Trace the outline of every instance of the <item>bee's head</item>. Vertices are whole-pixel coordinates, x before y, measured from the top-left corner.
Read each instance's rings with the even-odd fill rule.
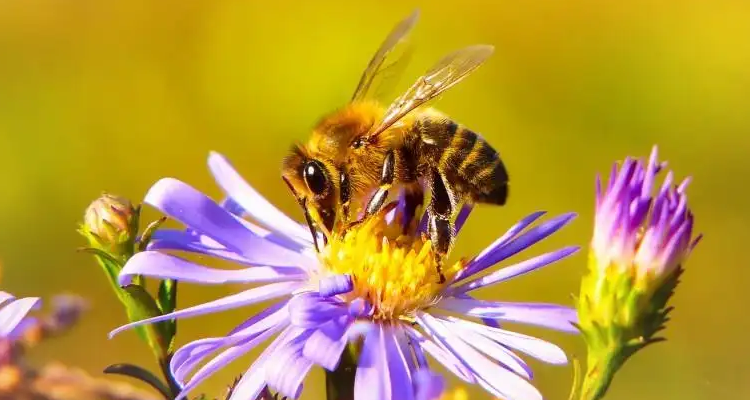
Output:
[[[312,154],[303,147],[295,146],[290,155],[285,158],[282,171],[283,178],[305,211],[307,218],[325,230],[324,234],[329,235],[333,228],[336,221],[336,217],[339,204],[339,170],[330,160]]]

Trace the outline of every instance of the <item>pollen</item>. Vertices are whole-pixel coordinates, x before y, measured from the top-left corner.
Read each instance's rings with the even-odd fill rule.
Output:
[[[350,274],[353,282],[353,291],[343,295],[344,300],[365,299],[372,305],[374,314],[371,318],[378,320],[390,320],[397,319],[410,321],[416,311],[428,307],[436,302],[445,286],[465,266],[464,262],[460,261],[450,265],[443,263],[442,269],[447,283],[440,284],[437,261],[429,238],[409,228],[405,234],[400,216],[396,215],[390,223],[385,219],[386,209],[349,228],[344,234],[334,235],[320,254],[322,264],[330,274]]]

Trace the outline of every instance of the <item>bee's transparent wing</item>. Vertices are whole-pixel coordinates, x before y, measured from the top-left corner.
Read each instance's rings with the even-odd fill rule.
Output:
[[[447,55],[421,77],[400,97],[393,102],[387,110],[380,124],[369,135],[377,135],[388,128],[416,108],[425,103],[456,84],[482,64],[494,51],[494,47],[489,45],[474,45],[456,51]]]
[[[394,27],[373,57],[362,75],[352,98],[355,101],[382,96],[390,88],[397,83],[398,79],[406,66],[411,55],[411,47],[408,39],[419,17],[419,10],[415,10],[409,16]]]

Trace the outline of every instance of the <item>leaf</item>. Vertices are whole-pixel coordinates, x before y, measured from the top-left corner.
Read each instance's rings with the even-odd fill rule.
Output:
[[[103,372],[109,374],[115,374],[122,375],[137,379],[149,385],[154,388],[168,400],[172,400],[172,396],[166,385],[157,377],[149,371],[141,367],[132,364],[124,363],[110,365],[105,368]]]
[[[161,310],[162,314],[167,314],[173,312],[176,308],[177,286],[177,282],[171,279],[162,281],[159,286],[158,297],[158,305]],[[175,334],[176,336],[177,322],[175,318],[164,323],[165,329],[165,338],[168,344],[168,351],[171,353],[173,349]]]
[[[125,306],[128,317],[131,322],[134,322],[161,315],[161,311],[156,302],[148,292],[142,286],[134,285],[129,285],[121,288],[123,295],[122,299]],[[143,325],[136,328],[141,336],[148,344],[159,360],[163,360],[167,357],[169,344],[171,340],[168,326],[165,322],[157,322],[159,323]]]

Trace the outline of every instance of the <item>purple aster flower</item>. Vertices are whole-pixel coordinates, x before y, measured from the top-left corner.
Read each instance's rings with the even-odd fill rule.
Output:
[[[603,396],[615,373],[630,356],[647,345],[663,340],[654,335],[664,328],[670,309],[666,305],[677,284],[684,262],[701,237],[693,237],[693,215],[688,207],[686,190],[691,178],[687,178],[678,185],[673,185],[673,172],[668,172],[660,188],[653,194],[657,176],[667,165],[657,161],[657,148],[654,147],[648,161],[627,158],[621,165],[614,164],[607,188],[603,190],[600,179],[597,179],[595,220],[593,237],[591,242],[588,273],[582,282],[578,306],[580,317],[580,327],[588,346],[588,372],[583,386],[584,399],[594,399]]]
[[[0,365],[7,364],[10,360],[12,347],[12,343],[21,337],[27,329],[33,325],[34,319],[26,315],[33,310],[38,309],[41,303],[40,298],[33,297],[16,299],[13,295],[6,292],[0,291]]]
[[[540,241],[568,223],[575,215],[566,214],[533,226],[543,213],[535,213],[518,222],[477,256],[443,269],[448,281],[440,285],[429,240],[423,234],[424,223],[404,235],[400,207],[390,207],[343,235],[334,234],[320,253],[316,252],[308,228],[283,214],[245,182],[223,157],[213,152],[208,161],[211,172],[227,197],[220,205],[183,182],[173,179],[162,179],[151,188],[143,201],[184,224],[188,230],[158,230],[148,250],[135,255],[123,268],[119,283],[126,284],[135,274],[202,284],[243,283],[252,287],[221,299],[119,327],[113,334],[138,325],[170,319],[193,317],[272,300],[276,301],[223,336],[200,339],[181,347],[172,358],[171,369],[176,379],[184,384],[182,396],[228,363],[265,342],[271,342],[235,386],[231,399],[254,399],[266,385],[286,396],[298,398],[304,377],[315,364],[332,371],[339,365],[343,352],[350,343],[358,343],[360,353],[354,388],[355,399],[428,399],[443,386],[428,364],[428,355],[464,381],[481,386],[494,395],[509,399],[542,399],[538,391],[528,380],[533,376],[529,367],[516,351],[555,365],[568,362],[562,349],[548,342],[501,328],[498,321],[518,322],[573,333],[576,314],[572,308],[549,304],[478,301],[469,295],[474,290],[496,284],[548,265],[577,251],[576,247],[566,247],[488,273],[489,268]],[[242,268],[231,270],[209,268],[165,252],[175,250],[233,261]],[[471,208],[465,208],[457,220],[459,230]]]

